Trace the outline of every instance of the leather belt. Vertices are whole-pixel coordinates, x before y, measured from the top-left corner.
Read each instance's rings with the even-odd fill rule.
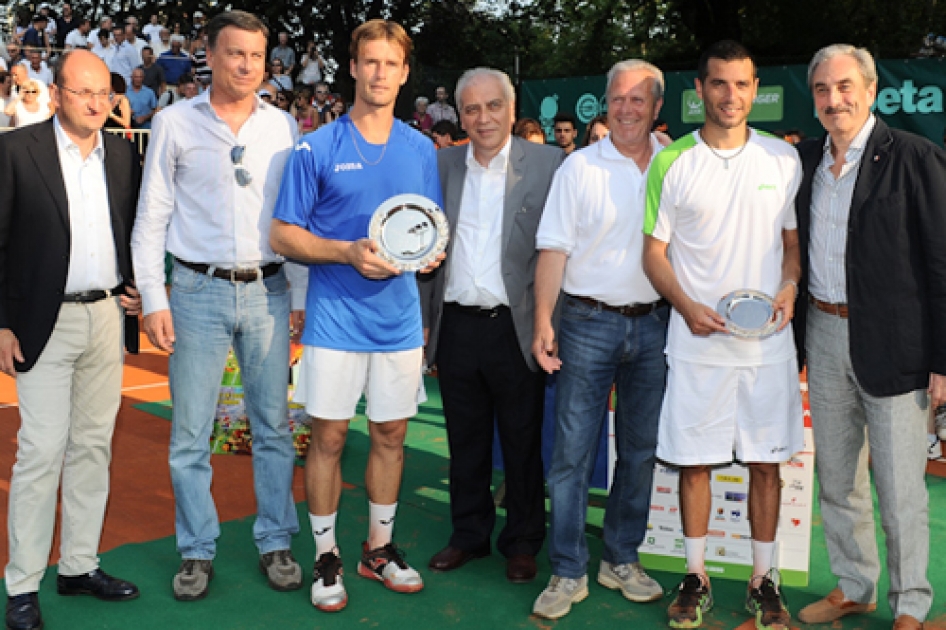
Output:
[[[819,310],[825,313],[837,316],[844,319],[848,319],[848,308],[847,304],[835,304],[821,301],[810,295],[810,302]]]
[[[283,263],[271,263],[259,268],[230,269],[220,268],[213,268],[212,277],[225,280],[232,282],[253,282],[259,279],[270,277],[278,273]],[[212,266],[205,264],[187,262],[175,257],[175,260],[184,267],[201,274],[207,274]]]
[[[509,310],[509,306],[501,305],[491,308],[487,308],[476,306],[463,305],[455,302],[446,302],[445,306],[472,316],[488,318],[496,318],[502,313]]]
[[[62,297],[62,303],[81,304],[85,304],[94,303],[114,296],[123,295],[125,291],[123,284],[112,289],[104,290],[90,290],[64,294]]]
[[[581,296],[570,294],[565,294],[570,298],[583,303],[603,310],[617,313],[627,317],[640,317],[651,313],[657,309],[665,306],[669,306],[669,302],[664,298],[652,303],[627,305],[621,306],[613,306],[589,297]]]

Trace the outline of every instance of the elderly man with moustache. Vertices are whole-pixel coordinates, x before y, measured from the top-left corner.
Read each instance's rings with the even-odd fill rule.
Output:
[[[452,230],[445,264],[425,286],[427,312],[431,313],[427,358],[438,366],[450,453],[450,490],[452,533],[447,546],[429,561],[433,571],[451,571],[490,552],[496,510],[491,493],[493,423],[497,424],[505,471],[507,520],[495,544],[506,560],[506,578],[515,583],[532,581],[536,573],[535,558],[545,538],[543,483],[540,444],[545,380],[531,353],[534,310],[533,284],[536,264],[535,235],[553,176],[563,157],[559,149],[532,144],[511,134],[515,108],[515,92],[508,77],[497,69],[477,68],[466,72],[458,81],[456,94],[461,123],[470,137],[470,145],[441,149],[437,155],[446,213]]]
[[[121,399],[123,307],[135,325],[124,329],[125,340],[137,342],[137,313],[141,302],[132,285],[130,239],[140,178],[140,159],[130,142],[100,131],[110,110],[110,75],[104,63],[89,51],[66,51],[51,93],[58,114],[49,121],[0,136],[0,297],[0,370],[16,379],[21,424],[10,486],[8,526],[10,558],[4,573],[7,593],[6,628],[13,630],[31,630],[43,627],[37,591],[48,564],[56,517],[57,494],[61,485],[62,505],[61,543],[57,591],[63,595],[90,594],[104,600],[126,600],[139,596],[135,585],[108,575],[100,569],[97,554],[108,495],[111,439]]]
[[[540,252],[536,276],[536,324],[532,350],[542,368],[551,374],[557,370],[555,447],[548,478],[551,510],[549,551],[553,574],[548,586],[535,601],[533,613],[553,620],[568,613],[572,604],[588,596],[586,571],[589,555],[584,531],[591,471],[612,384],[618,388],[615,427],[618,456],[604,523],[604,551],[597,578],[600,585],[619,590],[631,601],[646,602],[663,597],[662,587],[641,568],[637,554],[647,528],[660,407],[666,380],[665,342],[670,308],[645,277],[642,265],[644,208],[642,192],[646,170],[662,147],[650,130],[663,103],[663,73],[642,60],[627,60],[614,65],[608,74],[607,97],[610,134],[596,144],[573,153],[556,175],[536,238]],[[553,312],[563,289],[562,317],[557,336],[553,326]]]
[[[831,45],[817,52],[809,65],[808,81],[826,137],[807,141],[799,147],[805,175],[796,201],[803,273],[799,315],[807,315],[807,326],[795,326],[801,346],[807,349],[809,387],[823,523],[831,570],[838,577],[837,587],[824,598],[800,610],[798,617],[805,623],[827,623],[849,614],[874,612],[880,572],[868,461],[871,465],[887,547],[888,597],[896,630],[921,629],[934,598],[927,572],[930,553],[928,498],[924,477],[928,413],[946,400],[946,264],[946,152],[925,139],[890,127],[870,112],[877,92],[877,72],[870,52],[847,45]]]

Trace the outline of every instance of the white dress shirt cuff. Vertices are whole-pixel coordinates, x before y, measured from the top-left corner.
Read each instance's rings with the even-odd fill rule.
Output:
[[[169,303],[165,287],[161,286],[153,289],[139,287],[142,300],[142,311],[145,316],[158,311],[165,310],[169,310]]]

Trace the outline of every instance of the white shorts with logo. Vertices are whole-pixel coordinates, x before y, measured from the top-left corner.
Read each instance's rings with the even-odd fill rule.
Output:
[[[343,351],[309,346],[305,345],[293,401],[304,405],[307,413],[313,417],[325,420],[348,420],[355,416],[357,404],[364,393],[367,400],[366,414],[372,422],[383,422],[408,418],[417,415],[418,403],[426,400],[422,377],[422,348],[401,351],[368,353]]]
[[[668,381],[660,416],[656,457],[668,463],[682,466],[724,464],[737,460],[744,463],[776,463],[785,461],[804,447],[804,421],[796,358],[774,365],[738,367],[699,364],[668,357]]]

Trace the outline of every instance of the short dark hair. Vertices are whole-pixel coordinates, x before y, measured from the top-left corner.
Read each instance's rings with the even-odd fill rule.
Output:
[[[566,122],[571,124],[573,128],[577,130],[578,125],[577,120],[575,116],[567,112],[563,112],[555,115],[553,119],[553,125],[559,123]]]
[[[269,36],[269,31],[265,24],[256,16],[250,13],[240,10],[232,10],[217,15],[209,21],[206,27],[206,33],[208,37],[208,45],[211,49],[215,49],[217,38],[223,29],[229,27],[233,27],[250,32],[260,32],[267,40]]]
[[[451,120],[442,119],[436,123],[431,127],[430,131],[439,135],[448,135],[453,141],[457,140],[459,133],[457,126]]]
[[[144,46],[141,50],[142,54],[145,50],[151,51],[150,52],[154,53],[154,51],[152,47],[150,46]]]
[[[698,66],[698,78],[701,83],[705,80],[708,75],[708,66],[710,59],[718,59],[724,61],[735,61],[747,59],[751,62],[752,66],[753,77],[756,77],[756,63],[754,58],[747,48],[740,43],[733,40],[722,40],[709,46],[702,54]]]
[[[100,29],[99,29],[97,33],[97,37],[100,39],[105,38],[103,39],[107,39],[110,37],[111,33],[108,29],[102,28]]]
[[[110,79],[112,92],[119,94],[125,94],[127,90],[127,83],[121,74],[114,72],[110,72]]]
[[[177,83],[179,87],[183,86],[190,83],[195,83],[195,79],[193,75],[189,73],[183,73],[178,79]]]

